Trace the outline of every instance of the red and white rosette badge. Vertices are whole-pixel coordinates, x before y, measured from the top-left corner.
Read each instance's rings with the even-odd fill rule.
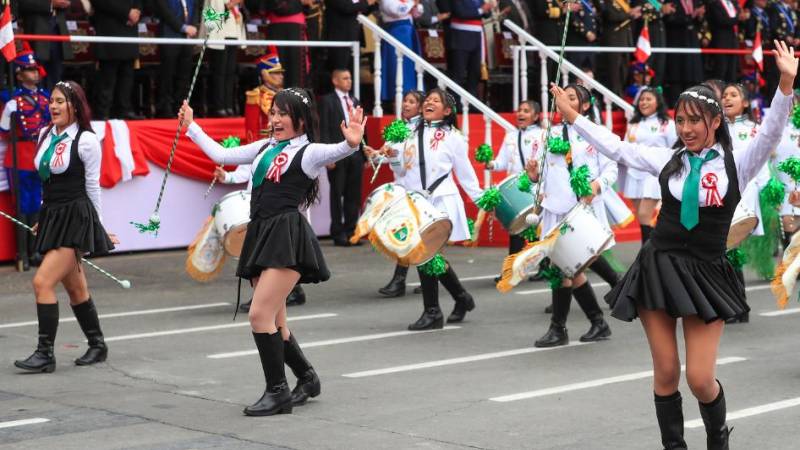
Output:
[[[717,187],[718,178],[716,174],[712,173],[708,173],[703,176],[701,182],[702,186],[706,191],[706,206],[719,207],[723,206],[723,203]]]
[[[276,183],[280,183],[280,178],[282,170],[288,161],[288,156],[282,152],[277,155],[273,161],[271,166],[267,173],[266,178]]]
[[[438,146],[439,142],[443,141],[445,136],[445,131],[441,128],[437,128],[432,139],[430,144],[431,150],[436,150]]]
[[[51,167],[61,167],[65,165],[63,155],[67,148],[67,144],[62,142],[56,145],[55,152],[55,157],[51,163]]]

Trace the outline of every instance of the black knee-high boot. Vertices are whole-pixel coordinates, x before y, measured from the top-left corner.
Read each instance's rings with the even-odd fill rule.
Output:
[[[684,439],[684,420],[682,410],[682,398],[680,392],[678,391],[668,396],[661,396],[654,394],[656,413],[661,435],[661,440],[665,450],[687,450],[687,445]]]
[[[306,295],[301,285],[297,283],[287,297],[286,302],[286,306],[296,306],[305,304],[306,300]]]
[[[424,310],[421,316],[416,322],[409,325],[408,329],[413,331],[418,330],[438,329],[443,327],[443,315],[439,306],[438,295],[438,281],[436,277],[426,274],[422,269],[418,267],[418,273],[420,280],[423,297]]]
[[[292,395],[285,377],[284,362],[284,344],[280,332],[272,334],[252,332],[258,350],[266,382],[266,389],[261,398],[254,404],[244,409],[244,414],[251,416],[268,416],[276,414],[292,413]]]
[[[569,340],[566,327],[566,322],[569,312],[572,294],[572,287],[562,287],[553,290],[552,301],[553,310],[551,318],[551,323],[547,333],[534,343],[535,347],[551,347],[569,344]]]
[[[613,288],[617,284],[619,280],[619,274],[613,269],[608,261],[601,255],[595,261],[590,264],[589,268],[596,273],[606,282]]]
[[[55,370],[56,362],[54,354],[54,344],[58,327],[59,319],[59,310],[57,304],[44,304],[36,303],[37,308],[38,328],[39,334],[37,347],[33,354],[24,360],[18,360],[13,363],[18,368],[34,372],[40,372],[51,373]]]
[[[708,403],[698,402],[702,419],[705,426],[707,437],[707,446],[708,450],[729,450],[729,429],[726,423],[726,405],[723,388],[717,379],[720,389],[718,396],[712,402]]]
[[[72,306],[73,312],[82,330],[87,338],[89,347],[83,356],[75,360],[75,364],[80,366],[98,363],[106,360],[108,351],[100,325],[97,311],[92,299],[90,297],[89,300],[80,304]]]
[[[395,271],[392,278],[387,285],[379,289],[380,294],[386,297],[399,297],[405,295],[406,285],[406,278],[408,270],[408,267],[397,264],[395,268]]]
[[[285,362],[290,368],[297,379],[297,383],[295,387],[292,391],[292,402],[295,406],[305,404],[309,397],[317,397],[321,392],[321,387],[320,380],[314,369],[306,358],[295,338],[294,334],[290,334],[289,340],[284,341],[284,352]]]
[[[452,266],[448,263],[447,271],[439,277],[439,281],[451,295],[455,302],[453,310],[447,319],[447,323],[453,323],[462,322],[467,312],[472,311],[475,307],[475,303],[473,297],[468,293],[459,280],[457,275],[452,268]]]
[[[653,227],[652,227],[648,225],[640,225],[641,235],[641,242],[643,246],[647,241],[648,241],[653,230]]]
[[[589,331],[580,337],[580,342],[589,342],[607,339],[611,334],[610,327],[604,319],[603,314],[598,303],[593,289],[588,281],[582,285],[573,289],[572,293],[580,307],[584,312],[591,323]]]

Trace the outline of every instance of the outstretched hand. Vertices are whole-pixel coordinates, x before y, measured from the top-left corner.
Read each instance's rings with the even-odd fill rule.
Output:
[[[794,48],[788,46],[784,41],[774,40],[774,56],[776,65],[781,75],[779,85],[779,87],[784,95],[791,95],[793,88],[794,80],[797,74],[798,66],[798,58],[794,56]]]
[[[185,99],[179,111],[178,117],[180,121],[183,126],[189,126],[193,121],[193,109],[191,108]]]
[[[551,83],[550,93],[554,98],[556,107],[562,116],[562,120],[571,124],[576,120],[579,115],[579,113],[572,108],[570,101],[564,89],[553,83]]]
[[[354,108],[349,112],[349,121],[346,125],[344,120],[340,125],[342,133],[348,144],[352,147],[357,147],[362,142],[367,119],[364,115],[363,110],[361,106]]]

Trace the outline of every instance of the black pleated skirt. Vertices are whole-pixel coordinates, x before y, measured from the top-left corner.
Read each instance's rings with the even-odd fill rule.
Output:
[[[66,203],[44,204],[40,211],[37,234],[35,240],[36,251],[43,255],[50,250],[62,247],[74,248],[80,252],[95,255],[104,255],[115,248],[102,224],[95,208],[88,198],[80,198]]]
[[[249,222],[237,270],[237,276],[248,279],[260,276],[262,271],[269,268],[288,268],[300,272],[300,283],[316,283],[328,280],[330,276],[317,237],[305,217],[298,211],[293,211],[266,218],[256,218]]]
[[[612,309],[611,315],[621,320],[630,321],[638,317],[637,306],[650,310],[663,310],[673,318],[696,315],[708,323],[718,319],[728,319],[749,311],[745,298],[744,287],[732,266],[725,256],[708,261],[701,260],[689,254],[658,250],[649,241],[642,248],[635,261],[623,278],[605,297]]]

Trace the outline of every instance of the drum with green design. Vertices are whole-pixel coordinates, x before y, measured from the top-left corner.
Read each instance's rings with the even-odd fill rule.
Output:
[[[501,199],[499,204],[494,211],[496,217],[507,231],[512,234],[519,234],[530,226],[526,222],[526,216],[534,212],[534,196],[532,192],[527,192],[521,191],[518,187],[519,174],[514,174],[504,179],[498,187]]]

